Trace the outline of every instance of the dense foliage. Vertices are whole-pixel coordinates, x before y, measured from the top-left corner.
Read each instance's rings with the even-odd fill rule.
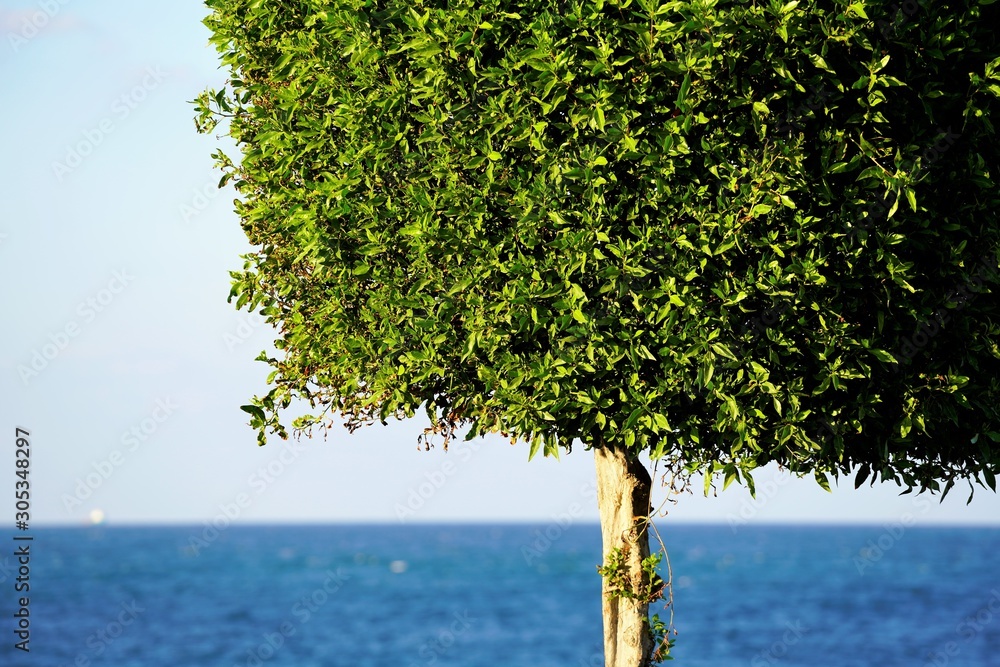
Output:
[[[263,440],[268,429],[284,434],[278,412],[300,397],[318,413],[294,424],[304,429],[345,413],[351,426],[427,410],[438,432],[503,433],[549,455],[574,442],[618,445],[691,470],[723,472],[726,484],[773,460],[826,483],[826,474],[892,479],[909,488],[937,490],[965,477],[994,487],[1000,464],[999,144],[990,118],[1000,96],[1000,5],[970,0],[892,3],[599,0],[211,0],[207,23],[232,77],[225,89],[200,96],[197,123],[208,132],[223,118],[243,155],[217,157],[241,195],[236,207],[255,250],[233,284],[238,307],[259,308],[280,330],[270,392],[246,407]]]

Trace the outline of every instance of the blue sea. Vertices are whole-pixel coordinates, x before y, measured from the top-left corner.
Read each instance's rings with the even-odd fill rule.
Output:
[[[30,573],[30,654],[14,649],[17,568],[10,534],[0,556],[0,598],[3,627],[0,666],[233,667],[601,667],[600,532],[597,525],[544,525],[367,525],[235,526],[219,531],[202,526],[53,528],[32,530]],[[659,527],[669,550],[673,578],[674,664],[691,667],[865,665],[885,667],[1000,666],[1000,529],[890,526],[671,526],[666,522]]]

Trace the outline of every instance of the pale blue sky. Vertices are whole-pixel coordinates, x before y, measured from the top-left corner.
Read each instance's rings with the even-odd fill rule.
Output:
[[[414,509],[401,516],[406,521],[469,520],[551,520],[554,515],[570,512],[576,520],[597,520],[590,487],[594,476],[592,457],[580,449],[558,461],[527,458],[527,448],[494,438],[473,442],[478,449],[417,451],[415,441],[424,424],[414,421],[290,445],[279,441],[259,449],[239,405],[264,386],[265,366],[252,360],[269,342],[268,330],[226,304],[230,270],[239,268],[247,245],[231,207],[232,192],[218,192],[210,155],[220,140],[195,134],[190,99],[223,79],[201,20],[206,10],[192,0],[158,4],[77,0],[25,3],[0,0],[0,83],[3,148],[0,164],[0,306],[4,315],[0,371],[0,509],[1,521],[13,521],[13,457],[15,425],[31,430],[33,519],[37,523],[80,523],[99,508],[110,522],[204,522],[226,508],[241,521],[398,521],[412,494]],[[734,487],[716,497],[684,495],[666,520],[731,522],[737,533],[742,521],[893,522],[912,514],[916,523],[1000,522],[1000,499],[981,490],[970,507],[962,486],[942,505],[898,497],[894,485],[854,491],[849,482],[829,495],[810,481],[789,481],[766,469],[757,475],[762,498],[752,504],[745,490]]]

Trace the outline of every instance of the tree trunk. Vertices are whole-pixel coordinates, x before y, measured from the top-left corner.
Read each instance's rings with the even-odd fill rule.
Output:
[[[649,577],[642,571],[641,562],[650,555],[646,522],[650,509],[651,477],[642,463],[629,457],[624,451],[607,447],[594,448],[597,476],[597,494],[602,532],[604,566],[609,565],[608,556],[617,548],[621,554],[620,577],[604,577],[602,592],[605,662],[605,667],[644,667],[649,664],[654,646],[648,627],[649,600],[641,596],[637,599],[613,594],[626,587],[634,592],[649,591]]]

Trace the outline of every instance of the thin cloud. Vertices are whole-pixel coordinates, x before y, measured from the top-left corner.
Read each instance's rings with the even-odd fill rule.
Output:
[[[71,12],[64,12],[58,11],[51,14],[40,8],[16,10],[8,10],[0,9],[0,33],[7,35],[15,35],[28,39],[37,34],[56,32],[69,32],[83,30],[86,26],[85,21],[78,15]]]

